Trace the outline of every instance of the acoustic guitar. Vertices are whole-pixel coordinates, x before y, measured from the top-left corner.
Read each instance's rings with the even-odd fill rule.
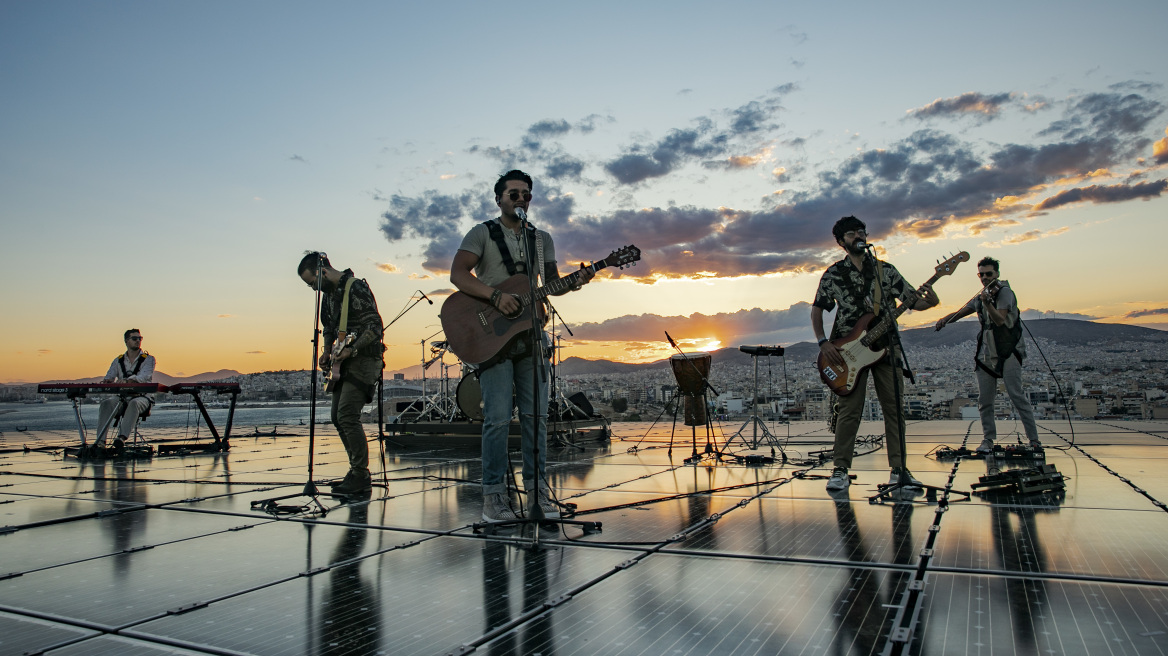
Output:
[[[821,350],[817,358],[817,368],[824,383],[837,395],[846,396],[854,391],[859,374],[884,358],[888,351],[887,347],[874,348],[873,344],[887,333],[899,316],[910,306],[903,302],[893,313],[885,312],[878,320],[872,312],[861,317],[849,335],[830,341],[837,346],[844,361],[842,366],[829,364]],[[970,255],[963,251],[936,265],[935,273],[922,287],[933,284],[943,276],[952,274],[960,262],[969,261]]]
[[[515,274],[495,287],[504,293],[513,295],[520,303],[520,309],[512,316],[505,315],[489,303],[461,292],[454,292],[444,303],[440,314],[441,324],[451,351],[467,365],[479,365],[490,360],[506,348],[513,339],[531,327],[531,314],[533,307],[542,320],[545,315],[543,298],[576,287],[584,270],[595,272],[610,266],[622,268],[639,260],[641,251],[632,244],[614,251],[607,257],[573,273],[554,280],[536,290],[534,300],[530,291],[530,282],[525,274]]]

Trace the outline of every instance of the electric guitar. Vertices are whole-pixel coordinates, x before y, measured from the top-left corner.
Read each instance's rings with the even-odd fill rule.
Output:
[[[849,335],[830,341],[837,346],[845,364],[841,366],[829,364],[821,350],[817,358],[817,368],[824,383],[837,395],[845,396],[853,392],[859,374],[884,358],[888,351],[887,347],[873,348],[873,344],[887,333],[899,316],[910,306],[903,302],[893,313],[885,312],[877,321],[873,312],[863,315]],[[922,287],[933,284],[943,276],[950,275],[959,263],[970,260],[969,254],[963,251],[936,265],[935,273]]]
[[[339,354],[346,348],[352,345],[356,339],[355,333],[348,333],[336,341],[331,352],[330,363],[330,368],[325,372],[324,379],[324,392],[331,393],[341,376],[341,362],[338,358]]]
[[[609,256],[582,269],[552,281],[536,290],[534,300],[530,291],[530,282],[525,274],[512,275],[496,287],[504,293],[516,297],[521,307],[513,316],[503,315],[498,309],[489,303],[461,292],[454,292],[443,304],[440,317],[450,351],[466,364],[479,365],[495,357],[517,336],[531,327],[531,311],[534,306],[540,318],[545,317],[543,298],[578,286],[581,274],[586,270],[594,272],[610,266],[622,268],[639,260],[641,251],[632,244],[611,252]]]

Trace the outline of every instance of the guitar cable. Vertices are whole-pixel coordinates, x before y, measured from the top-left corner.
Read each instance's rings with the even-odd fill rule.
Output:
[[[1019,322],[1025,329],[1043,360],[1056,385],[1059,397],[1066,415],[1071,435],[1070,443],[1067,447],[1055,446],[1048,447],[1057,450],[1068,451],[1075,446],[1076,437],[1074,431],[1074,425],[1071,411],[1069,407],[1067,398],[1063,391],[1062,386],[1050,363],[1030,329],[1027,322],[1023,321],[1019,313]]]

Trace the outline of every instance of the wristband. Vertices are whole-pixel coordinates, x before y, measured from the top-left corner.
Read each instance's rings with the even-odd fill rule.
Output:
[[[823,337],[818,340],[818,344],[820,347],[824,343],[830,340],[827,339],[829,338]]]
[[[502,291],[498,289],[494,289],[493,293],[491,294],[490,301],[491,305],[497,307],[497,300],[502,296]]]

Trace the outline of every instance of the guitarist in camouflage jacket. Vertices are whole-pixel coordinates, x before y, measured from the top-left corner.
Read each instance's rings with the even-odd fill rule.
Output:
[[[360,417],[362,407],[373,400],[375,385],[381,374],[385,348],[382,340],[383,324],[372,292],[365,280],[357,279],[349,287],[347,282],[355,276],[351,269],[340,271],[332,267],[326,255],[311,251],[299,262],[298,273],[304,282],[315,290],[318,264],[322,273],[321,324],[323,328],[324,346],[319,357],[319,366],[327,372],[333,364],[333,351],[339,335],[339,324],[346,287],[350,288],[347,333],[356,335],[356,340],[336,354],[337,361],[341,362],[340,378],[332,387],[331,418],[348,456],[350,470],[341,482],[332,486],[333,494],[362,495],[371,492],[371,478],[368,466],[368,443]]]

